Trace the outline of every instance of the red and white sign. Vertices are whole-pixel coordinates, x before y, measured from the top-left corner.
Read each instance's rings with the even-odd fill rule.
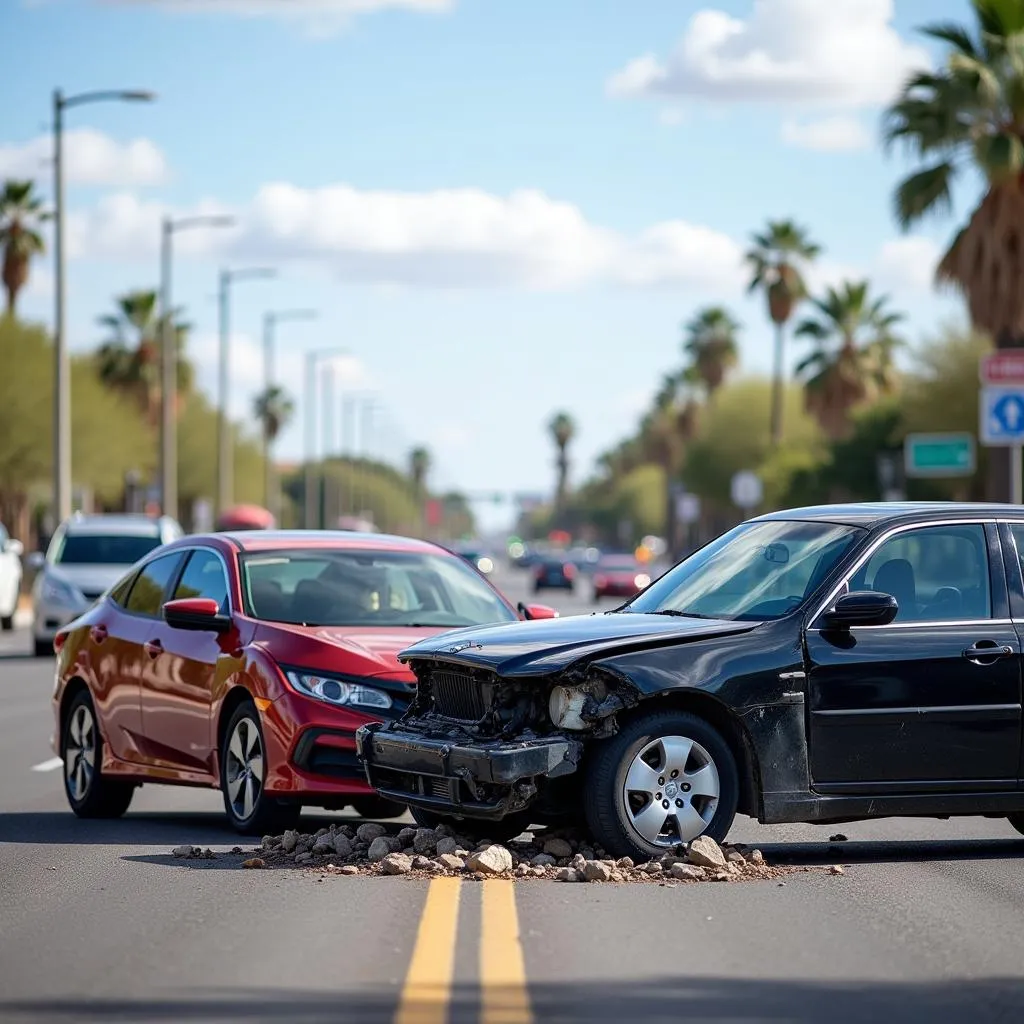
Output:
[[[1024,349],[1009,351],[1000,351],[984,357],[980,361],[980,379],[982,384],[997,385],[1009,385],[1024,384]]]

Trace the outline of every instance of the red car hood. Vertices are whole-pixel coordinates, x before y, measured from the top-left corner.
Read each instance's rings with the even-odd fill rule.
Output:
[[[407,667],[399,663],[397,656],[400,651],[421,640],[446,632],[451,628],[388,628],[318,627],[276,623],[260,623],[255,639],[264,644],[279,663],[301,667],[364,676],[386,676],[396,680],[415,682],[415,677]]]

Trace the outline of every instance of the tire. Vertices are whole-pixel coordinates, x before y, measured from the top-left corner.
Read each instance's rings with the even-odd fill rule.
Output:
[[[14,616],[13,615],[0,616],[0,631],[9,632],[13,630],[14,626]]]
[[[515,838],[528,828],[532,823],[530,814],[526,811],[511,815],[497,821],[468,818],[458,818],[412,807],[409,812],[420,827],[433,829],[442,824],[447,825],[457,834],[477,842],[487,839],[500,844]]]
[[[55,653],[52,642],[35,639],[33,643],[34,656],[37,658],[51,658],[55,656]]]
[[[722,842],[728,833],[736,813],[739,794],[739,775],[734,756],[719,732],[702,718],[687,712],[667,710],[648,713],[626,724],[617,735],[593,748],[587,768],[584,792],[584,808],[589,828],[598,844],[617,857],[629,856],[639,863],[665,853],[703,834]],[[658,823],[657,811],[648,821],[645,837],[634,822],[641,811],[669,801],[661,831],[654,835],[652,827]],[[708,791],[691,797],[674,778],[692,778],[704,769],[697,782],[685,783]],[[632,767],[635,786],[628,794],[625,786]],[[674,816],[678,807],[682,817]]]
[[[400,818],[407,810],[406,805],[378,796],[369,796],[353,800],[351,805],[354,811],[361,817],[372,820]]]
[[[63,776],[65,792],[70,806],[76,816],[86,819],[109,819],[121,817],[128,809],[136,788],[134,784],[105,777],[102,773],[103,743],[94,706],[88,691],[82,690],[73,697],[64,716],[61,732],[61,756],[64,762]]]
[[[1007,819],[1011,826],[1020,833],[1024,835],[1024,813],[1015,813],[1007,816]]]
[[[234,830],[243,835],[261,835],[283,831],[295,825],[301,814],[301,805],[283,803],[266,793],[262,787],[266,774],[266,746],[257,708],[250,700],[245,700],[234,711],[228,722],[220,755],[221,788],[227,817]]]

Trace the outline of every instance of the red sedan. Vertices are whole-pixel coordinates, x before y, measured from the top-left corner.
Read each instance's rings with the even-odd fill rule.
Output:
[[[346,806],[373,818],[399,815],[404,808],[373,795],[357,759],[353,734],[361,724],[401,716],[409,702],[415,676],[397,661],[397,653],[419,639],[458,627],[555,616],[546,606],[520,607],[519,612],[479,573],[454,554],[429,543],[396,537],[306,532],[262,531],[191,536],[161,547],[137,565],[85,614],[58,632],[54,748],[64,762],[65,791],[73,811],[81,817],[118,817],[127,810],[136,787],[149,782],[221,788],[231,825],[244,834],[264,834],[293,825],[305,804],[337,809]]]
[[[627,555],[618,556],[610,555],[599,560],[594,569],[592,580],[593,586],[593,600],[595,604],[605,597],[632,598],[651,583],[651,578],[647,569],[634,557]]]

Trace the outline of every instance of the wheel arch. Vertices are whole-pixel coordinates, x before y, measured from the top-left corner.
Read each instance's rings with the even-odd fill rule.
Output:
[[[218,716],[216,735],[217,744],[216,749],[216,756],[219,776],[221,768],[221,755],[226,737],[227,728],[231,718],[239,706],[247,702],[255,704],[254,696],[248,688],[241,684],[236,684],[226,693],[221,703]]]
[[[60,750],[60,756],[64,756],[64,734],[69,709],[72,702],[77,695],[84,692],[92,699],[92,695],[87,683],[79,676],[73,676],[64,687],[59,706],[59,722],[58,743]],[[96,726],[102,732],[102,723],[97,719]]]

